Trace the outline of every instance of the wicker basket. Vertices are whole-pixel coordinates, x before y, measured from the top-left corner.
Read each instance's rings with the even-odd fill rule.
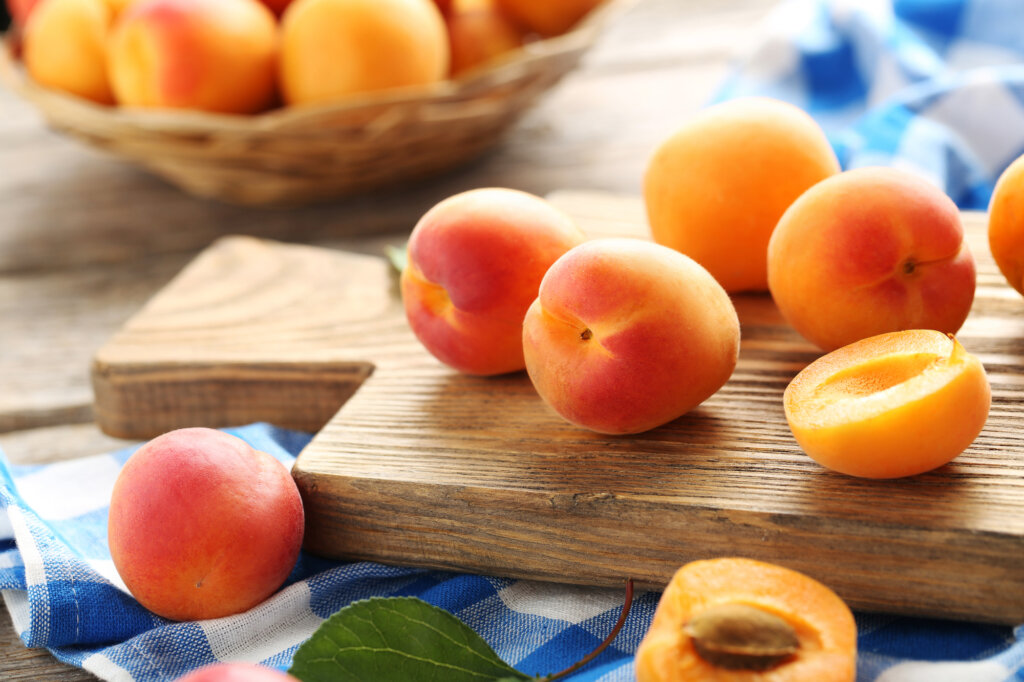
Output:
[[[573,69],[604,27],[634,0],[607,0],[570,32],[558,37],[530,43],[491,66],[454,81],[445,81],[426,88],[407,89],[317,106],[285,108],[254,116],[236,116],[165,110],[142,111],[103,106],[34,84],[15,61],[9,44],[0,49],[0,81],[36,106],[52,127],[149,169],[189,193],[233,203],[253,205],[295,205],[410,182],[459,166],[483,154],[540,95]]]

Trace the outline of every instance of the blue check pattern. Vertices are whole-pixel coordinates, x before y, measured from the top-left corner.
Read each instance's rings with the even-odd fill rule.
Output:
[[[760,94],[794,103],[812,115],[825,129],[844,169],[875,165],[895,166],[916,172],[935,182],[963,209],[986,209],[998,174],[1024,152],[1024,5],[1018,0],[790,0],[781,5],[769,19],[765,39],[743,58],[717,94],[716,101]]]
[[[114,682],[173,680],[196,668],[217,661],[249,661],[287,670],[297,646],[327,617],[350,602],[372,596],[417,596],[454,614],[480,633],[505,660],[529,675],[561,671],[593,649],[613,627],[621,606],[622,591],[579,587],[361,563],[340,563],[302,554],[284,588],[248,613],[211,621],[176,623],[160,618],[140,606],[123,587],[111,562],[105,534],[109,500],[116,474],[135,448],[110,454],[43,466],[15,467],[0,455],[0,588],[18,633],[28,647],[46,647],[59,659]],[[858,613],[860,682],[981,682],[1024,679],[1024,631],[1009,628]],[[577,681],[626,682],[634,679],[632,656],[652,618],[659,594],[641,593],[616,643],[571,679]],[[289,466],[310,436],[259,424],[228,430]]]

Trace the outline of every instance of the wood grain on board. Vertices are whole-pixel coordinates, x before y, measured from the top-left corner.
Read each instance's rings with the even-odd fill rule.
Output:
[[[965,215],[971,247],[980,259],[977,303],[959,338],[986,363],[995,397],[988,425],[973,446],[955,462],[929,474],[898,481],[862,481],[826,471],[801,453],[785,423],[781,398],[788,381],[820,353],[787,326],[767,295],[735,296],[743,333],[740,361],[731,380],[700,408],[664,427],[637,436],[609,437],[568,425],[544,405],[523,373],[493,378],[463,376],[437,363],[411,335],[385,266],[343,253],[250,240],[227,240],[211,248],[100,352],[107,377],[153,385],[151,403],[172,414],[199,394],[218,366],[235,373],[268,371],[287,384],[290,370],[314,378],[325,362],[358,364],[368,377],[301,455],[294,469],[307,508],[307,549],[332,556],[594,585],[616,585],[629,575],[645,586],[661,587],[682,562],[711,556],[742,555],[787,565],[825,581],[855,608],[1010,623],[1024,621],[1024,431],[1024,320],[1021,297],[1006,286],[987,253],[983,215]],[[596,194],[564,194],[555,198],[592,236],[646,233],[639,200]],[[236,397],[241,403],[274,401],[276,384],[255,382]],[[113,403],[97,408],[102,420],[115,420]],[[285,390],[291,403],[302,390]]]

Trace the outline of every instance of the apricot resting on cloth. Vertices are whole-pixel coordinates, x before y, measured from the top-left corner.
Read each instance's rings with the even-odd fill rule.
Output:
[[[113,565],[133,596],[144,606],[160,616],[175,620],[195,620],[217,618],[243,612],[265,600],[284,582],[297,560],[303,535],[304,515],[300,494],[286,467],[269,455],[256,450],[237,437],[213,429],[191,428],[173,431],[151,440],[131,456],[115,481],[109,513],[108,536]]]
[[[855,679],[856,627],[852,613],[842,600],[826,586],[802,574],[780,566],[742,558],[722,558],[689,563],[678,570],[661,597],[651,625],[636,653],[637,682],[773,682],[851,682]]]
[[[764,290],[768,287],[766,259],[769,239],[780,217],[794,200],[814,184],[840,171],[839,164],[823,132],[809,115],[792,105],[767,98],[744,98],[713,106],[698,114],[658,148],[649,163],[644,180],[644,194],[653,240],[690,256],[708,270],[727,291]]]
[[[408,246],[408,264],[401,276],[402,297],[410,327],[423,345],[440,361],[462,372],[477,375],[495,375],[524,369],[522,326],[525,313],[534,299],[546,270],[559,257],[585,238],[571,218],[539,197],[510,189],[490,188],[465,192],[446,199],[427,212],[413,229]]]
[[[935,186],[905,171],[888,168],[870,167],[845,172],[820,182],[799,197],[783,215],[770,240],[768,252],[768,277],[770,292],[783,315],[800,334],[824,350],[831,350],[870,336],[904,329],[933,329],[947,333],[957,333],[970,311],[975,291],[975,263],[966,243],[957,206]]]
[[[543,279],[537,300],[531,305],[523,325],[523,342],[527,371],[540,396],[557,412],[571,423],[602,433],[619,434],[644,432],[681,416],[715,393],[730,377],[737,361],[740,333],[737,314],[727,294],[705,269],[689,258],[669,248],[636,239],[598,239],[575,247],[554,263]]]
[[[950,461],[971,444],[985,425],[990,405],[990,388],[982,363],[952,338],[933,330],[912,330],[879,335],[851,344],[818,359],[798,374],[784,392],[784,408],[792,433],[805,452],[820,464],[843,473],[866,478],[894,478],[926,472]]]
[[[1003,173],[996,184],[990,205],[988,236],[992,254],[998,266],[1010,285],[1024,296],[1024,155],[1014,161]]]

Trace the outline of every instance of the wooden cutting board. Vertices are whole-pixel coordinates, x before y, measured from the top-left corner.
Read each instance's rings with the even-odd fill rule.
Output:
[[[592,585],[618,585],[628,575],[644,586],[661,587],[682,562],[736,554],[782,564],[814,576],[834,588],[853,608],[1006,623],[1024,623],[1024,300],[1006,285],[987,252],[984,215],[966,214],[965,225],[980,267],[976,305],[959,339],[985,363],[993,388],[993,405],[986,428],[971,448],[947,467],[906,480],[871,482],[824,470],[801,452],[786,426],[781,401],[785,385],[820,353],[787,326],[767,295],[735,296],[743,337],[739,363],[727,386],[702,406],[665,427],[638,436],[608,437],[569,426],[544,405],[523,373],[490,379],[462,376],[442,366],[418,345],[405,323],[393,278],[385,261],[328,250],[238,238],[223,239],[203,254],[97,354],[94,369],[98,421],[108,432],[144,438],[177,426],[265,421],[321,431],[301,454],[293,470],[307,509],[307,550],[330,556]],[[642,207],[638,199],[562,193],[553,198],[592,235],[645,235]]]

